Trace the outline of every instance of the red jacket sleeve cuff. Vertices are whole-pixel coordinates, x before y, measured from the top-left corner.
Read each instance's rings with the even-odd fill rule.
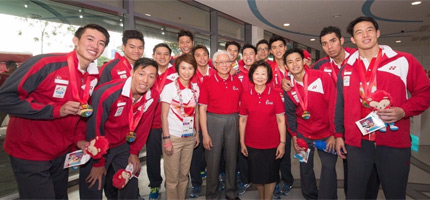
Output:
[[[334,133],[334,137],[337,138],[342,138],[343,137],[343,133]]]
[[[102,159],[95,160],[94,164],[93,162],[93,167],[100,167],[105,165],[105,161],[106,161],[104,157],[100,158]]]
[[[291,136],[292,137],[297,136],[297,133],[289,131],[289,132]]]
[[[60,111],[60,110],[62,106],[54,106],[53,115],[54,120],[56,118],[61,118]]]

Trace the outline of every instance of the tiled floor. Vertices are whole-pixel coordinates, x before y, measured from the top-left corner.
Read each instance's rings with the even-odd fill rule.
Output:
[[[430,146],[419,146],[419,152],[412,152],[411,165],[409,180],[407,191],[407,199],[430,199]],[[299,169],[299,163],[296,159],[292,159],[292,172],[295,180],[293,188],[288,196],[282,196],[282,199],[303,199],[300,188]],[[146,164],[142,166],[142,172],[145,172],[140,174],[139,181],[140,194],[146,199],[148,199],[149,189],[147,186],[149,182],[146,175]],[[341,160],[339,159],[336,167],[338,174],[338,199],[345,199],[343,188],[343,168]],[[252,186],[245,194],[240,196],[241,199],[258,199],[258,193],[255,186]],[[318,178],[320,175],[321,164],[318,157],[318,154],[315,154],[315,173]],[[78,195],[77,186],[70,189],[69,196],[70,199],[78,199]],[[378,199],[385,199],[382,189],[381,189],[378,195]],[[197,199],[204,199],[205,186],[205,182],[203,183],[202,196]],[[160,199],[165,199],[164,187],[162,187]],[[188,191],[187,198],[191,198],[188,196],[191,189],[191,185]],[[163,178],[164,174],[162,174]]]

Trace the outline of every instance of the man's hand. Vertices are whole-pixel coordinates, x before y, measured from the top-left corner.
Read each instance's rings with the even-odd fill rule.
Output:
[[[342,158],[342,159],[346,159],[346,155],[347,153],[343,139],[339,137],[340,138],[336,138],[336,149],[338,156]]]
[[[203,145],[206,150],[211,150],[211,147],[213,147],[212,141],[210,137],[210,136],[205,137],[204,135],[203,138]]]
[[[83,141],[78,141],[76,146],[84,152],[85,155],[86,153],[86,151],[85,151],[87,147],[88,147],[90,143],[88,141],[82,140]]]
[[[93,166],[89,175],[85,180],[86,180],[86,182],[90,184],[89,187],[89,188],[93,187],[93,186],[98,180],[98,190],[101,190],[102,188],[102,176],[106,175],[106,171],[104,166],[99,167],[95,167]]]
[[[293,146],[296,152],[297,153],[301,151],[304,151],[304,149],[300,147],[299,146],[297,143],[297,136],[293,136],[292,138],[293,142]]]
[[[137,155],[131,154],[130,155],[128,161],[129,164],[130,162],[133,166],[133,170],[132,175],[136,174],[136,172],[140,171],[141,167],[141,164],[139,159]]]
[[[78,115],[79,113],[80,107],[80,103],[75,101],[67,101],[60,109],[60,116],[63,117],[67,116],[68,115]]]
[[[334,136],[330,136],[326,141],[327,145],[326,146],[326,152],[330,153],[335,152],[336,148],[335,144],[335,140]]]
[[[248,157],[248,153],[247,148],[245,144],[241,144],[241,153],[246,157]]]
[[[283,78],[282,80],[282,84],[281,84],[284,91],[286,92],[290,91],[292,87],[291,86],[291,81],[286,79],[287,78]]]
[[[385,109],[381,109],[377,111],[377,115],[381,118],[380,119],[386,123],[393,123],[398,121],[404,117],[405,115],[405,113],[403,109],[399,107],[390,107],[392,108]]]

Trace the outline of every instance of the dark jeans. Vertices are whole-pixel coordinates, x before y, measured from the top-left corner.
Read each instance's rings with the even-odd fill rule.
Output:
[[[162,130],[161,128],[159,129],[151,129],[146,143],[146,147],[147,155],[146,153],[147,161],[146,159],[147,167],[147,171],[149,182],[149,187],[160,187],[163,180],[161,176],[161,168],[160,164],[162,153]]]
[[[68,199],[68,195],[67,191],[68,185],[68,168],[63,169],[66,154],[50,161],[37,161],[25,160],[10,156],[11,167],[12,167],[17,182],[20,199]]]

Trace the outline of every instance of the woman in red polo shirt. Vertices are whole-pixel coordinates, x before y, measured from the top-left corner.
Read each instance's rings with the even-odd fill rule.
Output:
[[[271,199],[276,184],[279,180],[280,159],[284,156],[286,138],[285,111],[283,103],[278,93],[271,87],[266,84],[272,80],[272,71],[270,65],[263,61],[258,61],[251,66],[248,76],[250,81],[255,85],[248,91],[244,91],[241,101],[239,125],[241,150],[242,154],[248,157],[249,175],[250,182],[256,184],[259,194],[259,199]]]
[[[185,54],[176,58],[175,67],[179,77],[174,81],[165,86],[160,96],[161,104],[161,115],[163,135],[163,148],[164,168],[166,179],[166,195],[167,199],[185,199],[188,182],[188,176],[194,147],[199,144],[199,137],[196,137],[196,132],[195,127],[198,127],[198,121],[194,122],[198,118],[197,105],[199,94],[199,88],[196,83],[191,83],[191,79],[195,75],[197,64],[194,58],[191,54]]]

